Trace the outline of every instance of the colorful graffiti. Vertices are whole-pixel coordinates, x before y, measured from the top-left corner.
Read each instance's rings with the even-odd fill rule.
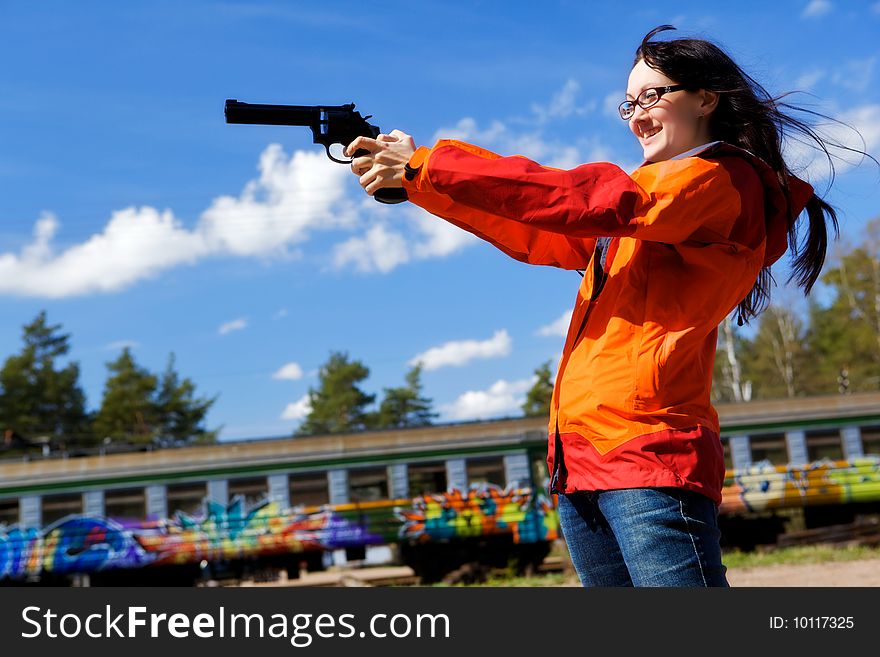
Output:
[[[247,509],[241,497],[227,505],[205,499],[201,513],[190,515],[179,512],[170,518],[136,521],[82,515],[70,516],[43,528],[0,525],[0,578],[22,579],[48,572],[60,574],[85,573],[100,570],[235,560],[249,557],[324,551],[356,546],[390,544],[398,541],[429,542],[508,533],[516,544],[552,541],[558,537],[558,516],[553,500],[528,488],[506,490],[493,485],[479,485],[464,491],[456,489],[409,499],[319,507],[284,509],[275,502],[264,501]],[[813,505],[875,501],[880,499],[880,457],[874,456],[848,461],[821,461],[801,466],[775,466],[765,463],[728,474],[723,493],[721,514],[739,514]]]
[[[342,516],[329,507],[307,513],[302,509],[292,509],[283,514],[278,504],[264,502],[247,511],[239,497],[227,506],[206,499],[204,513],[198,517],[180,513],[171,518],[157,521],[129,522],[100,517],[70,516],[42,529],[0,526],[0,576],[18,579],[49,572],[60,574],[89,572],[112,568],[137,568],[152,565],[194,563],[203,560],[228,560],[250,556],[332,549],[357,545],[384,543],[384,539],[364,525]]]
[[[880,457],[873,456],[847,461],[834,461],[826,460],[800,466],[775,466],[769,463],[757,464],[746,469],[733,472],[726,480],[720,512],[731,514],[824,504],[843,504],[856,502],[875,501],[880,499]]]
[[[403,523],[400,529],[400,537],[405,539],[436,540],[471,537],[506,532],[511,532],[515,543],[523,543],[553,540],[557,538],[558,517],[553,502],[542,495],[535,496],[531,489],[504,490],[494,484],[472,488],[464,493],[456,488],[443,493],[426,495],[415,499],[410,508],[396,510],[397,516]]]
[[[32,528],[24,529],[19,527],[5,528],[0,527],[0,577],[20,578],[46,571],[61,573],[88,572],[102,568],[107,564],[140,565],[144,563],[145,556],[143,550],[126,530],[112,520],[82,516],[72,516],[53,524],[42,531]]]
[[[0,578],[20,579],[48,572],[63,574],[93,572],[99,570],[234,560],[250,557],[384,544],[411,538],[447,538],[496,533],[512,533],[515,542],[524,543],[556,539],[556,512],[552,502],[541,495],[535,498],[529,488],[505,491],[493,486],[481,486],[463,493],[457,490],[404,501],[412,506],[405,508],[400,500],[306,508],[283,509],[275,502],[264,501],[248,509],[240,497],[225,505],[206,498],[201,515],[178,513],[171,518],[146,521],[134,521],[81,515],[69,516],[45,528],[0,527]]]

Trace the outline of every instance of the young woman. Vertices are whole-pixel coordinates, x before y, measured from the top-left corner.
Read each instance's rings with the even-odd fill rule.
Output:
[[[364,148],[370,154],[353,160],[352,169],[369,195],[385,187],[405,187],[410,201],[489,242],[519,261],[585,271],[560,362],[551,407],[548,460],[552,492],[557,492],[561,527],[579,577],[585,586],[727,586],[720,550],[717,512],[725,470],[717,414],[709,402],[718,324],[735,309],[741,321],[755,317],[769,298],[770,266],[789,248],[793,255],[793,276],[807,294],[820,273],[826,251],[828,222],[837,230],[835,211],[789,171],[780,152],[782,130],[794,129],[824,145],[806,125],[782,113],[778,104],[716,45],[699,39],[652,40],[666,25],[649,32],[638,48],[620,113],[643,148],[645,163],[630,175],[610,163],[591,163],[566,171],[547,168],[521,157],[502,157],[467,143],[442,139],[432,148],[418,147],[401,131],[351,143],[348,153]],[[806,223],[807,237],[799,247],[795,229]]]

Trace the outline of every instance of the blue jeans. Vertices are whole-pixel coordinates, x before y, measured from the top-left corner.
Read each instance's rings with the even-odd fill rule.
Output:
[[[727,587],[726,568],[722,565],[716,505],[711,499],[695,492],[674,488],[641,488],[583,492],[557,496],[560,525],[578,575],[583,586],[694,587]]]

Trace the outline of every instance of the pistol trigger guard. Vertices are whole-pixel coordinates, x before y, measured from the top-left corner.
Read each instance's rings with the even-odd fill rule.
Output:
[[[343,164],[351,164],[354,160],[341,160],[335,157],[331,153],[329,144],[325,146],[326,153],[329,159],[336,163]]]

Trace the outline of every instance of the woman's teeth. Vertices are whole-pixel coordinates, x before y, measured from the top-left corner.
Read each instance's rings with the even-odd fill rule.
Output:
[[[661,129],[662,128],[653,128],[642,132],[642,137],[646,139],[658,133]]]

